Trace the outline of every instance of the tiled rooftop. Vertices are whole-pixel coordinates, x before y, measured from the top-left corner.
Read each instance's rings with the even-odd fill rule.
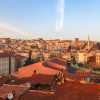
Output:
[[[19,78],[31,77],[34,73],[35,69],[37,74],[50,75],[54,75],[58,73],[60,71],[46,67],[42,64],[44,62],[41,62],[37,63],[23,67],[19,69],[19,71],[14,75]]]
[[[48,92],[40,91],[42,92],[38,91],[31,91],[27,92],[23,97],[22,95],[22,100],[27,100],[29,97],[29,100],[34,100],[32,99],[37,100],[99,100],[99,96],[98,96],[100,93],[100,85],[86,84],[82,84],[77,81],[72,81],[74,82],[70,81],[66,81],[65,84],[64,84],[60,86],[59,86],[55,92],[50,92],[46,91]]]
[[[28,89],[28,87],[24,86],[19,85],[21,86],[17,85],[10,85],[4,84],[4,85],[0,87],[0,98],[2,98],[4,100],[6,99],[8,94],[13,92],[12,91],[16,92],[15,93],[15,99],[13,100],[18,100],[20,96],[24,94]]]

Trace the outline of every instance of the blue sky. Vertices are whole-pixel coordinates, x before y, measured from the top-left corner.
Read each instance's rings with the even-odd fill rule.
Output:
[[[99,40],[100,38],[100,27],[99,29],[100,23],[100,0],[65,0],[65,6],[64,25],[63,32],[61,33],[57,33],[55,32],[56,28],[57,10],[57,0],[1,0],[0,3],[0,27],[3,27],[3,32],[1,30],[0,36],[9,35],[7,36],[23,37],[23,38],[34,37],[53,38],[57,38],[72,39],[76,37],[78,37],[82,39],[87,39],[88,34],[89,34],[91,39],[95,40]],[[12,33],[7,33],[8,30],[13,30]],[[13,33],[15,30],[15,34]],[[6,31],[4,31],[5,28]]]

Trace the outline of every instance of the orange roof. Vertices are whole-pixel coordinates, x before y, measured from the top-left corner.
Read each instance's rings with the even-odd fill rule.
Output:
[[[36,75],[35,75],[31,77],[25,78],[21,78],[16,80],[15,84],[24,84],[28,82],[28,83],[35,84],[51,84],[52,80],[53,82],[54,76],[52,75],[42,75],[38,74]]]
[[[60,65],[64,65],[62,66],[66,65],[66,61],[64,59],[60,58],[59,58],[53,57],[55,58],[50,59],[51,62],[59,64]]]
[[[42,92],[34,90],[28,92],[24,95],[22,96],[22,100],[99,100],[99,96],[100,92],[98,88],[99,87],[95,87],[97,86],[93,84],[82,84],[77,81],[72,81],[74,82],[68,81],[67,81],[62,85],[57,87],[57,88],[54,94],[49,94],[46,90],[46,93],[43,92],[45,91],[40,91]]]
[[[66,69],[65,66],[55,63],[50,61],[48,61],[44,62],[45,67],[46,66],[50,66],[48,67],[51,68],[58,70],[65,70]]]
[[[47,75],[54,75],[58,73],[60,71],[46,67],[43,65],[43,62],[39,62],[39,63],[32,64],[25,67],[20,68],[18,72],[13,76],[15,76],[19,78],[31,77],[33,75],[34,71],[35,69],[38,74]]]

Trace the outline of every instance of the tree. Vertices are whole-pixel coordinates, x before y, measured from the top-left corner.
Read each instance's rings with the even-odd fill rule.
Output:
[[[76,60],[75,56],[71,56],[71,60],[73,64],[76,64],[77,63]]]
[[[29,52],[29,56],[26,60],[25,62],[25,66],[28,65],[35,63],[34,62],[31,57],[32,53],[31,49]]]

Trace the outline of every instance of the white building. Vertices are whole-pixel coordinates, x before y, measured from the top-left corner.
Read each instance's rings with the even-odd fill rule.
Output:
[[[13,73],[16,69],[16,57],[14,55],[6,53],[1,53],[0,56],[0,73],[1,75],[5,75]]]

